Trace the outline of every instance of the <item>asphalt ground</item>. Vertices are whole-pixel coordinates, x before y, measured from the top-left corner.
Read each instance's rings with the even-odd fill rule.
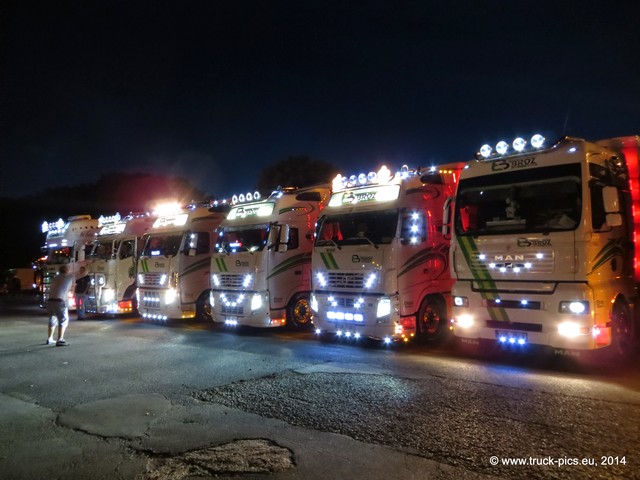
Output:
[[[223,478],[317,479],[324,478],[640,478],[640,381],[636,364],[604,367],[596,362],[490,354],[480,356],[417,345],[382,348],[376,344],[355,345],[342,342],[318,342],[310,333],[283,331],[235,331],[194,323],[149,324],[138,318],[72,320],[68,333],[69,347],[44,346],[46,315],[26,298],[0,299],[0,469],[3,478],[129,478],[136,479]],[[492,459],[525,458],[529,465],[492,465]],[[574,459],[594,459],[595,465],[566,465]]]

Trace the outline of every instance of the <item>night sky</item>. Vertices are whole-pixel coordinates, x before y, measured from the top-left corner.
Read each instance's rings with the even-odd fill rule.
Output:
[[[420,166],[470,159],[483,143],[542,133],[551,141],[567,134],[593,140],[640,133],[640,1],[368,1],[204,1],[85,0],[40,2],[4,0],[0,9],[0,196],[19,197],[53,187],[95,182],[102,173],[117,171],[183,175],[207,193],[224,196],[253,187],[261,168],[292,155],[305,155],[337,165],[346,173],[375,170],[382,164]]]

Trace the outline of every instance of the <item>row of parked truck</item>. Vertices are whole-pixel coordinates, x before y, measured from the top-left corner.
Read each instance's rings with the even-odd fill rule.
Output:
[[[158,321],[197,317],[232,326],[275,327],[290,325],[313,328],[318,335],[332,334],[346,338],[375,338],[387,343],[418,338],[436,342],[452,332],[461,342],[476,344],[486,341],[519,349],[538,344],[562,352],[608,348],[612,353],[625,356],[633,350],[636,336],[639,269],[635,235],[640,229],[639,136],[629,136],[594,142],[565,137],[549,147],[538,134],[527,141],[523,139],[483,146],[475,160],[426,168],[390,170],[384,166],[374,172],[336,177],[332,183],[303,188],[279,188],[263,199],[258,192],[234,196],[230,201],[168,207],[146,214],[92,218],[83,215],[42,225],[46,231],[47,277],[53,275],[60,263],[69,263],[75,272],[84,264],[92,278],[85,311],[98,314],[138,312],[142,317]]]

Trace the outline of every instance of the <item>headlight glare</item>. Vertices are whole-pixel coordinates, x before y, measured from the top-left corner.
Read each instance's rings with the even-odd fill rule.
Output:
[[[262,307],[262,296],[259,294],[254,294],[251,299],[251,310],[253,311],[258,309]]]
[[[391,302],[390,298],[381,298],[378,300],[377,309],[377,318],[379,318],[384,317],[390,315],[391,309]]]
[[[455,320],[455,324],[457,327],[466,328],[473,326],[474,322],[473,316],[469,315],[458,315]]]
[[[174,302],[176,300],[177,296],[177,290],[173,288],[170,288],[165,291],[165,304],[170,304]]]

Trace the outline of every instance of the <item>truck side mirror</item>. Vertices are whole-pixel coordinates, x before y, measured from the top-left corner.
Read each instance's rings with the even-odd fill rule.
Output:
[[[284,224],[280,226],[280,234],[279,238],[277,252],[286,252],[288,247],[290,228],[288,224]]]
[[[618,192],[617,188],[612,186],[603,187],[602,192],[604,207],[606,213],[616,213],[620,212],[620,206]]]
[[[453,201],[453,197],[448,197],[445,201],[443,207],[443,216],[442,233],[444,237],[447,237],[450,233],[451,206]]]
[[[620,212],[620,207],[619,196],[617,188],[612,186],[607,186],[602,189],[603,204],[606,215],[606,224],[610,227],[622,226],[622,216]]]

